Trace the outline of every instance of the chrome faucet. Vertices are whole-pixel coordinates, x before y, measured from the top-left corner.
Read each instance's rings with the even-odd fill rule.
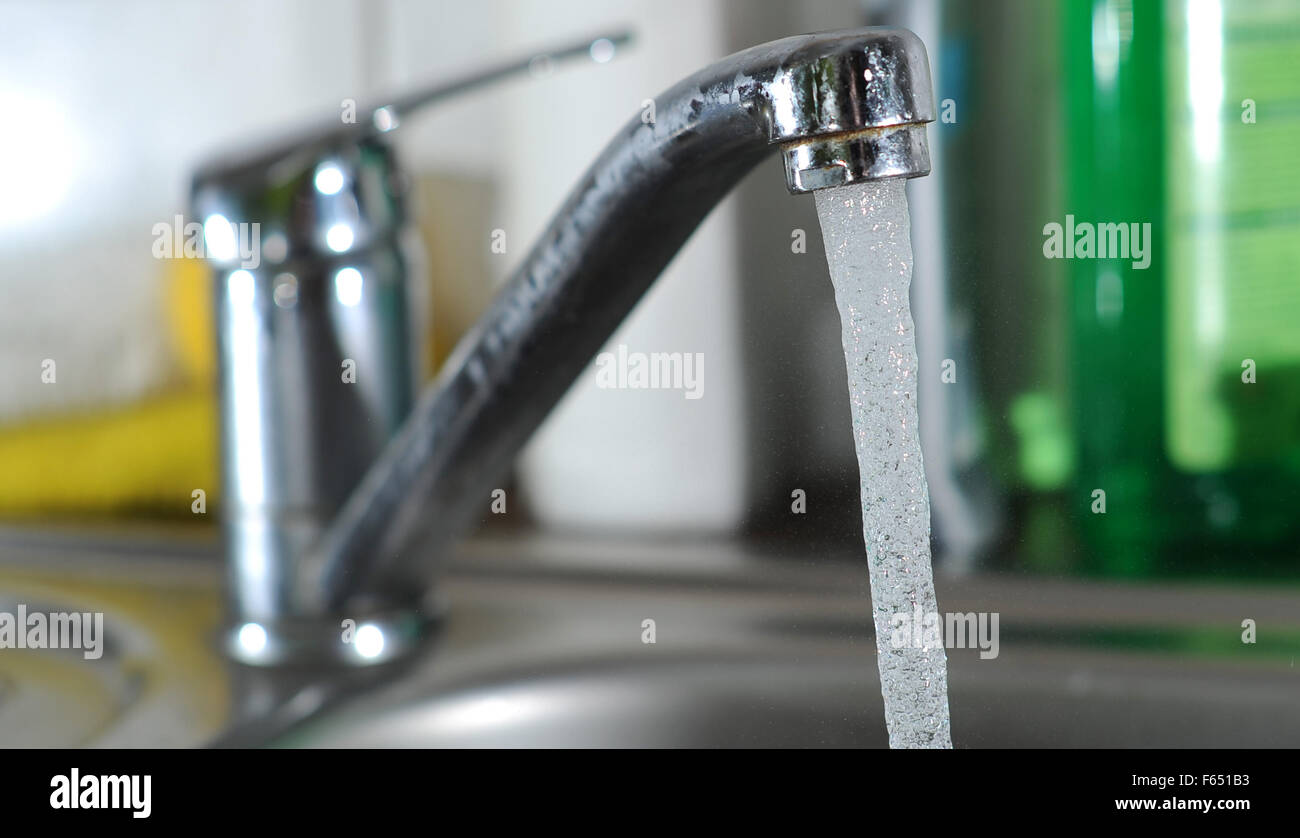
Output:
[[[324,659],[360,663],[392,659],[416,643],[436,612],[425,593],[446,546],[471,523],[523,445],[710,210],[766,155],[779,150],[792,194],[882,178],[923,176],[930,170],[925,124],[935,119],[928,62],[922,42],[907,30],[874,28],[791,37],[741,51],[681,81],[655,99],[653,119],[636,117],[618,133],[577,185],[521,266],[425,391],[415,399],[414,327],[409,316],[411,254],[399,169],[382,136],[411,104],[365,110],[362,129],[332,131],[200,171],[194,186],[194,208],[221,240],[239,223],[262,222],[262,266],[243,267],[228,253],[215,261],[223,453],[232,617],[229,651],[240,661],[261,665]],[[377,643],[346,642],[341,624],[368,625]]]

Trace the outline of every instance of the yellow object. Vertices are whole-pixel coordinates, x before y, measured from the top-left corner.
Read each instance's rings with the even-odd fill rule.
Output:
[[[43,417],[0,428],[0,515],[11,518],[79,513],[134,513],[193,515],[194,490],[203,490],[205,505],[215,502],[218,488],[216,423],[213,372],[215,367],[209,273],[199,260],[179,259],[165,261],[165,307],[179,381],[142,403],[65,416]]]
[[[177,360],[186,378],[192,381],[211,382],[215,367],[215,354],[210,272],[203,262],[193,259],[175,259],[166,262],[165,297],[169,329]]]
[[[0,427],[0,517],[135,513],[190,515],[196,490],[203,489],[207,505],[218,499],[218,465],[215,390],[215,349],[211,276],[205,263],[194,258],[161,261],[165,318],[174,360],[172,380],[159,383],[158,393],[143,403],[56,417],[43,417]],[[443,343],[428,342],[431,373],[487,304],[492,284],[482,252],[458,246],[481,227],[491,208],[491,191],[482,183],[429,176],[420,182],[429,209],[423,231],[426,248],[435,258],[429,267],[433,279],[432,296],[440,302],[429,318]]]
[[[90,511],[107,513],[148,511],[191,515],[195,489],[203,489],[206,505],[217,499],[217,447],[214,397],[210,389],[195,389],[159,396],[140,404],[76,416],[36,421],[0,430],[0,512],[11,517]]]

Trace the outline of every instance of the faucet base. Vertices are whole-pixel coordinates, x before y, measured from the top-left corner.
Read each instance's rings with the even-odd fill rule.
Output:
[[[233,660],[252,666],[317,665],[368,666],[390,662],[407,655],[424,642],[440,622],[445,609],[440,598],[432,598],[418,607],[369,612],[360,615],[270,620],[249,620],[234,624],[225,631],[222,640],[223,649]]]

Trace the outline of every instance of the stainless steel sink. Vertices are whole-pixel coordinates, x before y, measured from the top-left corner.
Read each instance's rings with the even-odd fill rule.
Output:
[[[215,651],[221,574],[215,547],[94,541],[56,543],[0,539],[0,588],[7,600],[103,608],[113,650],[96,663],[65,656],[60,687],[43,686],[29,673],[15,674],[13,650],[0,654],[0,735],[8,745],[183,745],[204,743],[264,746],[884,746],[886,741],[864,569],[859,560],[756,550],[729,542],[611,542],[533,537],[481,537],[464,545],[439,585],[447,609],[435,638],[410,661],[345,671],[260,669],[223,664]],[[998,658],[981,661],[976,650],[950,651],[951,706],[956,746],[1295,746],[1300,744],[1300,673],[1292,640],[1300,635],[1300,592],[1162,584],[1127,585],[977,576],[957,579],[939,575],[940,606],[947,611],[999,611],[1002,636]],[[1250,617],[1269,640],[1251,648],[1240,643],[1240,620]],[[655,620],[655,644],[643,643],[643,620]]]
[[[273,744],[289,746],[743,746],[886,746],[865,571],[860,563],[756,555],[729,544],[609,545],[531,540],[468,544],[442,588],[450,604],[442,634],[421,661],[389,682],[331,699],[318,695],[319,710],[269,737]],[[1128,586],[1008,579],[940,579],[941,608],[960,611],[999,610],[1003,641],[997,659],[981,660],[976,649],[949,652],[953,735],[959,747],[1295,746],[1300,743],[1300,674],[1278,646],[1260,653],[1239,646],[1240,613],[1294,637],[1300,618],[1296,593],[1161,586]],[[642,642],[645,619],[655,620],[656,643]]]
[[[0,747],[178,747],[204,744],[228,723],[228,692],[224,665],[211,641],[219,620],[219,567],[202,557],[211,552],[211,544],[192,545],[188,539],[34,532],[0,530],[0,612],[16,614],[20,603],[29,612],[98,612],[104,614],[102,656],[89,660],[81,649],[0,649]]]

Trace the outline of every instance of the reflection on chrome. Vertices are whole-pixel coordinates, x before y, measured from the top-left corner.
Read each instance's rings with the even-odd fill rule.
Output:
[[[355,235],[351,226],[345,223],[338,223],[329,228],[326,234],[326,242],[330,249],[336,252],[342,252],[347,250],[352,246]]]
[[[592,60],[599,64],[607,63],[613,59],[616,53],[616,46],[609,38],[601,38],[592,42],[589,50]]]
[[[237,252],[237,245],[235,232],[233,224],[222,214],[214,214],[207,217],[204,223],[204,236],[207,258],[219,261],[227,261],[233,259]]]
[[[286,309],[295,307],[298,300],[298,279],[293,273],[282,273],[277,276],[275,280],[272,294],[274,302],[278,307]]]
[[[243,650],[252,655],[258,655],[266,648],[267,636],[264,628],[259,624],[250,622],[243,625],[240,629],[238,635],[239,643]]]
[[[389,107],[382,107],[375,111],[372,118],[373,124],[378,131],[383,132],[387,132],[392,130],[398,126],[399,122],[398,118],[394,110]]]
[[[232,272],[227,281],[227,293],[229,298],[230,360],[232,416],[239,445],[235,453],[240,466],[229,478],[237,482],[238,496],[251,504],[261,503],[265,497],[264,473],[257,466],[263,455],[261,377],[259,373],[259,342],[260,332],[259,315],[256,305],[256,280],[251,272],[242,269]]]
[[[316,189],[321,193],[327,195],[335,195],[343,188],[345,179],[342,171],[336,164],[328,163],[319,167],[316,172],[314,182]]]
[[[340,304],[347,307],[355,307],[360,303],[362,296],[363,277],[359,270],[354,267],[346,267],[339,270],[335,276],[335,293]]]
[[[366,624],[359,627],[354,641],[357,652],[361,657],[369,659],[376,658],[383,652],[385,641],[383,633],[376,625]]]

